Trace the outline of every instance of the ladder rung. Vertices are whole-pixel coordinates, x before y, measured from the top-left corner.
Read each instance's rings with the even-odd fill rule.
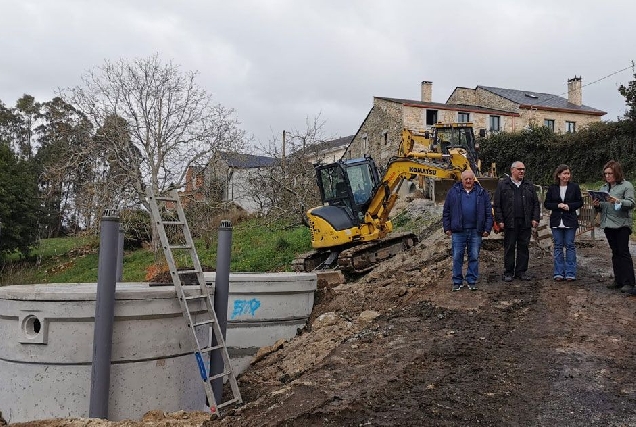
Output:
[[[161,222],[165,225],[185,225],[185,222],[181,221],[163,221]]]
[[[161,196],[155,196],[155,200],[160,201],[166,201],[177,202],[180,200],[173,198],[175,197]]]
[[[199,273],[199,271],[195,269],[191,269],[189,270],[177,270],[177,274],[184,274]]]
[[[230,371],[222,371],[224,372],[215,375],[208,378],[208,381],[212,381],[216,379],[224,377],[230,374]]]
[[[188,296],[184,297],[185,300],[190,301],[190,300],[203,299],[207,298],[207,295],[205,295],[201,294],[203,295]]]
[[[212,319],[208,320],[207,320],[200,322],[194,323],[193,322],[192,327],[197,327],[206,325],[211,324],[216,322]]]
[[[173,249],[190,249],[193,247],[190,245],[170,245],[170,248]]]
[[[213,346],[201,348],[200,352],[204,353],[209,352],[211,352],[215,350],[220,349],[224,347],[223,345],[216,345],[218,346]]]
[[[234,398],[220,404],[217,404],[217,409],[220,409],[226,406],[230,405],[234,403],[240,403],[242,400],[237,397]]]

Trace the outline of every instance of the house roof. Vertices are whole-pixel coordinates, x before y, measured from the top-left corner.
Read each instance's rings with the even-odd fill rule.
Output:
[[[474,112],[488,114],[519,116],[518,113],[488,108],[478,106],[459,104],[451,104],[431,102],[425,102],[405,99],[384,97],[376,97],[376,98],[402,104],[406,106],[412,106],[426,108],[431,108],[441,110],[463,111],[468,112]]]
[[[354,134],[349,136],[341,137],[339,138],[310,145],[306,148],[305,153],[314,153],[318,154],[324,152],[335,150],[345,147],[354,139]]]
[[[520,105],[520,108],[524,106],[548,109],[565,110],[597,115],[604,115],[606,112],[584,105],[579,106],[575,104],[570,103],[567,99],[557,95],[529,91],[483,86],[479,85],[477,87],[509,100]]]
[[[272,166],[276,161],[276,159],[271,157],[239,153],[231,153],[225,152],[220,154],[220,156],[230,167],[246,169],[250,168],[267,167]]]

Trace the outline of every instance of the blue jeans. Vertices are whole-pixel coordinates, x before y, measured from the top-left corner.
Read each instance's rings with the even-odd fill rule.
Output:
[[[451,236],[452,238],[452,249],[453,261],[452,278],[453,284],[461,284],[464,278],[462,271],[464,258],[464,254],[467,253],[468,263],[466,275],[466,282],[471,283],[476,283],[478,276],[478,261],[482,238],[481,234],[478,233],[476,229],[466,229],[461,232],[453,232]]]
[[[552,228],[552,233],[554,245],[554,277],[560,276],[562,278],[576,278],[576,255],[575,242],[574,244],[576,229],[574,228]]]

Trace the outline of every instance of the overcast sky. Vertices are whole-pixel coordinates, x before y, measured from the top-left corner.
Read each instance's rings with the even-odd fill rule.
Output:
[[[616,89],[634,79],[632,68],[615,73],[631,65],[636,58],[636,2],[609,0],[486,0],[482,1],[318,0],[179,0],[0,0],[0,101],[11,107],[23,93],[35,96],[37,101],[49,101],[58,89],[79,85],[81,74],[108,61],[158,55],[165,62],[172,60],[186,70],[199,71],[198,83],[210,93],[216,102],[235,109],[244,129],[262,143],[279,136],[283,130],[304,129],[306,118],[321,114],[325,138],[354,134],[371,108],[374,95],[419,100],[421,80],[433,81],[433,102],[445,102],[455,87],[493,86],[567,96],[567,78],[583,77],[583,104],[608,112],[604,120],[614,120],[625,111],[624,99]]]

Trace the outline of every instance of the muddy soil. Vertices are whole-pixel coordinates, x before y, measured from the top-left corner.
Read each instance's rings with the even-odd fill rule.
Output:
[[[579,269],[575,283],[552,281],[552,256],[534,243],[531,249],[530,273],[535,277],[531,282],[501,282],[503,250],[500,237],[485,241],[481,257],[481,278],[476,291],[451,292],[450,240],[437,230],[409,253],[392,259],[355,281],[317,291],[315,308],[307,328],[293,339],[265,349],[239,381],[245,405],[227,412],[222,420],[209,421],[205,413],[149,413],[143,420],[112,423],[95,420],[51,420],[17,424],[24,427],[83,426],[322,426],[463,426],[636,426],[636,299],[604,287],[612,280],[609,247],[600,232],[595,241],[584,235],[577,237]]]

